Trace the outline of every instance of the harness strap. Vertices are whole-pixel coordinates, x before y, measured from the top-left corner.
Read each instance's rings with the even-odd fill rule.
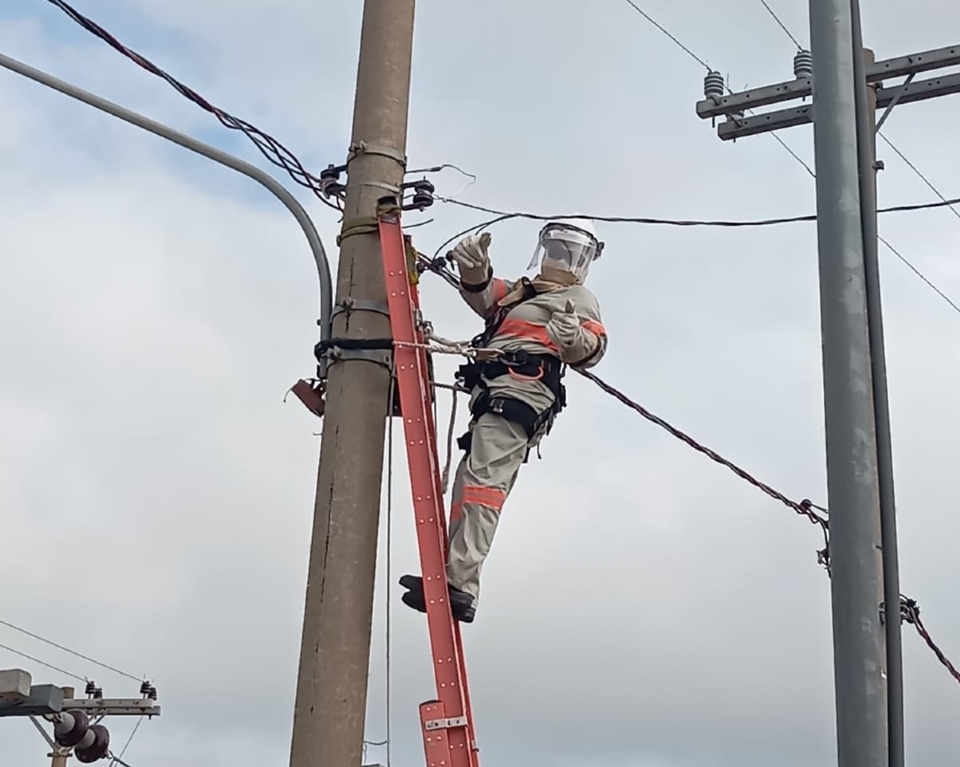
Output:
[[[541,355],[519,351],[506,353],[499,359],[487,361],[472,361],[458,368],[458,376],[463,386],[471,391],[480,388],[479,392],[471,406],[472,424],[485,413],[493,412],[522,427],[531,441],[546,424],[548,434],[552,427],[552,421],[566,405],[566,391],[562,381],[566,368],[559,359],[551,355]],[[539,380],[554,394],[554,401],[550,408],[540,413],[527,403],[513,397],[491,394],[486,382],[511,373]],[[472,437],[469,430],[456,441],[459,448],[469,455]]]

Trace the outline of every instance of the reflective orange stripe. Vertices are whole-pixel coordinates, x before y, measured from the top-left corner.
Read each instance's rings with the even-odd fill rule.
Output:
[[[501,278],[494,278],[491,283],[491,303],[496,304],[506,296],[508,292],[507,288],[508,288],[506,281]]]
[[[450,520],[451,524],[457,522],[462,518],[463,514],[463,506],[462,501],[452,504],[450,511]]]
[[[503,490],[473,485],[464,485],[462,493],[462,498],[461,502],[464,504],[471,503],[482,505],[497,511],[501,511],[506,499],[506,494]]]
[[[587,320],[582,323],[582,327],[586,330],[598,336],[606,336],[607,333],[603,324],[594,320]]]
[[[550,338],[544,325],[508,318],[502,324],[498,330],[497,335],[502,335],[525,339],[534,341],[555,352],[559,353],[559,349]]]

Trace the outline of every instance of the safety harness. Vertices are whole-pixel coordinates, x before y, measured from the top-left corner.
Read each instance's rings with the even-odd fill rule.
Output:
[[[551,430],[554,419],[566,405],[566,391],[562,381],[566,367],[557,356],[546,354],[537,354],[520,350],[511,352],[502,352],[496,359],[488,360],[475,359],[458,368],[457,378],[461,386],[472,392],[479,387],[480,391],[471,406],[472,425],[486,412],[495,413],[521,426],[531,441],[545,425],[547,434]],[[540,381],[553,393],[554,401],[550,408],[540,413],[524,401],[502,394],[492,395],[486,382],[511,373],[517,376]],[[484,330],[471,340],[471,347],[479,349],[488,346],[513,308],[537,295],[537,289],[527,277],[520,279],[522,292],[519,299],[507,306],[500,306],[495,314],[487,320]],[[469,430],[457,440],[458,446],[469,456],[473,434]],[[485,283],[481,286],[463,285],[469,292],[479,292],[486,288]]]

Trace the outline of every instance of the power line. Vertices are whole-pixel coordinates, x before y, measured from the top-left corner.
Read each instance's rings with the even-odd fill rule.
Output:
[[[773,9],[768,3],[767,0],[759,0],[760,2],[769,14],[783,31],[796,46],[799,50],[804,49],[798,40]]]
[[[0,650],[4,650],[11,653],[52,670],[63,675],[84,683],[88,682],[88,679],[41,660],[28,654],[3,644],[0,644]]]
[[[694,439],[668,422],[654,414],[590,371],[576,370],[581,375],[594,383],[602,390],[652,423],[660,427],[698,452],[705,455],[715,462],[731,470],[739,477],[820,527],[824,535],[825,548],[818,552],[818,561],[829,570],[829,517],[817,514],[815,510],[827,512],[823,507],[817,506],[808,500],[796,502],[757,479],[740,467]],[[914,627],[941,664],[959,684],[960,673],[934,641],[919,616],[919,607],[916,601],[901,595],[901,619]]]
[[[947,206],[956,217],[960,218],[960,212],[953,206],[957,203],[947,199],[939,190],[907,156],[888,138],[881,131],[877,131],[877,135],[890,147],[939,198],[943,206]],[[960,313],[960,307],[885,238],[878,235],[878,240],[886,247],[920,279],[955,311]],[[777,16],[765,0],[760,1],[800,49],[801,47],[796,38]],[[805,162],[784,144],[784,146],[807,170],[816,179],[815,174]],[[777,137],[776,132],[769,134]],[[885,212],[881,209],[878,213]]]
[[[752,228],[774,226],[795,223],[816,221],[816,214],[763,219],[729,220],[674,219],[632,216],[616,216],[601,214],[570,214],[548,215],[517,211],[505,211],[438,195],[436,201],[462,207],[500,217],[504,219],[517,218],[545,221],[557,218],[586,219],[608,223],[619,223],[684,227]],[[892,206],[877,210],[881,214],[924,210],[960,204],[960,198],[927,203]]]
[[[960,312],[956,303],[952,300],[899,251],[881,236],[879,240],[916,275],[955,310]],[[749,223],[737,222],[717,223],[707,222],[691,223],[673,223],[678,226],[711,226],[762,226],[816,220],[814,217],[795,217],[788,219],[774,219]],[[953,206],[960,204],[960,200],[948,200],[932,184],[883,134],[878,133],[894,150],[927,184],[940,198],[941,202],[931,207],[948,207],[960,218],[960,213]],[[816,173],[777,133],[772,132],[768,134],[803,167],[812,178],[816,179]],[[649,21],[660,29],[683,50],[709,69],[702,59],[694,54],[674,36],[663,28],[630,0],[626,0]],[[759,0],[799,49],[803,47],[765,0]],[[898,206],[894,208],[878,209],[877,213],[923,209],[917,206]],[[661,221],[636,221],[636,223],[668,223]],[[752,109],[745,110],[752,115],[756,114]],[[726,86],[727,93],[732,93],[730,87]]]
[[[712,72],[712,67],[668,30],[643,10],[632,0],[625,0],[634,10],[666,36],[680,49],[708,71]],[[771,137],[785,149],[799,163],[805,168],[810,175],[815,177],[813,170],[783,139],[774,133],[770,133]],[[756,115],[755,111],[747,108],[747,114]],[[732,93],[730,87],[726,86],[728,92]]]
[[[46,0],[66,14],[76,23],[145,70],[164,80],[183,96],[206,111],[212,114],[228,129],[237,130],[246,135],[266,159],[274,165],[286,171],[296,183],[313,191],[322,202],[338,210],[337,206],[326,199],[325,184],[321,179],[307,171],[297,157],[281,143],[255,126],[215,106],[194,90],[185,85],[139,53],[127,47],[101,26],[75,9],[63,0]]]
[[[46,638],[7,621],[0,619],[0,625],[4,626],[32,638],[100,667],[113,672],[119,675],[138,682],[142,682],[143,678],[125,672],[108,664],[99,661]]]
[[[960,212],[954,206],[954,204],[949,202],[939,190],[917,166],[911,161],[906,156],[899,148],[894,145],[892,141],[881,132],[877,134],[939,198],[944,202],[948,204],[951,212],[960,219]]]
[[[634,10],[642,16],[689,56],[710,72],[711,67],[701,58],[657,21],[645,11],[638,6],[633,0],[625,0]]]
[[[883,244],[899,259],[918,277],[942,298],[955,312],[960,313],[960,307],[951,299],[893,246],[884,238],[878,235],[879,241]]]
[[[731,471],[737,476],[820,528],[824,538],[824,548],[817,552],[819,563],[829,571],[830,563],[829,540],[829,510],[807,499],[796,501],[758,479],[741,467],[700,442],[643,406],[592,372],[573,368],[573,370],[592,382],[607,394],[698,452]],[[919,617],[919,609],[915,601],[901,595],[901,615],[903,620],[914,627],[940,662],[955,679],[960,683],[960,673],[933,640]]]
[[[137,721],[124,746],[119,755],[115,756],[111,754],[111,762],[109,767],[113,767],[117,764],[124,764],[122,761],[123,757],[128,749],[144,720],[144,717],[140,717]]]

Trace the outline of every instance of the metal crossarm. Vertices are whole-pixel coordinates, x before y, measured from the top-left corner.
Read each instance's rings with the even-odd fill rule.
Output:
[[[416,252],[402,230],[399,212],[393,204],[389,213],[381,213],[378,222],[394,350],[395,384],[407,453],[429,635],[436,685],[436,698],[420,704],[420,716],[427,767],[479,767],[479,762],[459,623],[454,621],[450,607],[446,568],[448,551],[446,518],[435,427],[431,405],[432,389],[428,354],[417,290]]]

